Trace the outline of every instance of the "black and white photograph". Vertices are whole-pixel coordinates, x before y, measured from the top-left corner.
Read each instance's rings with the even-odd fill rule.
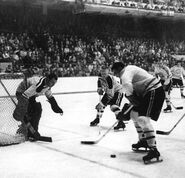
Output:
[[[185,0],[0,0],[0,178],[151,178],[185,178],[185,173],[185,68]]]

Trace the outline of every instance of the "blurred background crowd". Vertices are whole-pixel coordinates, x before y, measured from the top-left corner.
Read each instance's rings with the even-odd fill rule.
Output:
[[[55,9],[47,9],[47,13],[42,7],[31,7],[25,4],[21,6],[9,4],[0,4],[0,71],[2,75],[8,73],[10,74],[21,73],[28,69],[30,73],[38,73],[45,75],[51,72],[55,72],[59,77],[94,76],[98,75],[101,65],[105,65],[109,66],[116,61],[121,61],[127,64],[133,64],[141,67],[147,70],[150,70],[151,65],[161,59],[170,67],[174,65],[176,60],[173,56],[176,54],[185,54],[185,37],[184,33],[185,27],[185,21],[181,20],[177,21],[142,18],[124,17],[101,15],[86,15],[80,14],[76,15],[68,11],[62,11]]]
[[[93,3],[102,4],[102,3],[107,5],[123,7],[131,8],[135,8],[149,10],[153,10],[158,11],[162,10],[167,11],[173,11],[177,13],[185,13],[185,4],[184,0],[84,0],[89,3]]]

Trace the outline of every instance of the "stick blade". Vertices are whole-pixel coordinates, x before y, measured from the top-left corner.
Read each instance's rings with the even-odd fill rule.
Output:
[[[165,135],[169,135],[169,132],[167,132],[158,130],[157,129],[156,134]]]
[[[52,137],[42,136],[40,136],[38,140],[39,141],[48,142],[52,142]]]
[[[91,145],[97,143],[94,141],[81,141],[81,144],[87,144]]]
[[[183,109],[183,106],[180,106],[178,107],[175,108],[179,110]]]

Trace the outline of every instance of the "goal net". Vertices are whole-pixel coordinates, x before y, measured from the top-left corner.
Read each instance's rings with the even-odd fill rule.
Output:
[[[23,128],[21,131],[20,125],[21,127],[21,122],[16,121],[13,117],[13,112],[15,108],[17,101],[15,95],[16,89],[18,85],[23,79],[23,75],[19,74],[15,75],[14,73],[13,77],[11,73],[11,75],[5,74],[7,75],[0,75],[0,146],[10,145],[13,144],[17,144],[25,141],[26,137],[24,136],[26,135]]]

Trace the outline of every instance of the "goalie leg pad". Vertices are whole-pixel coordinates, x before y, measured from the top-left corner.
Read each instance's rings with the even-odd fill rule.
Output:
[[[36,103],[31,103],[28,108],[28,115],[30,120],[29,120],[31,124],[36,131],[38,131],[39,122],[41,117],[42,111],[42,107],[40,102],[34,102]]]
[[[21,95],[23,94],[16,94],[18,102],[18,104],[17,104],[15,109],[13,113],[13,116],[15,120],[23,122],[24,118],[25,114],[26,115],[29,102],[28,103],[28,99],[26,99],[26,98]]]

